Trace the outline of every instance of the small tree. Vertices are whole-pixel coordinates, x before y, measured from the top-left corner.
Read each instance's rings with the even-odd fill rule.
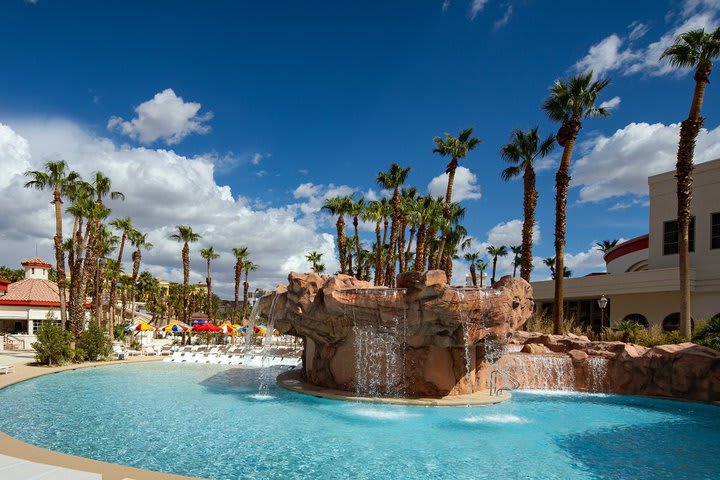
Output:
[[[77,343],[77,348],[83,350],[88,361],[96,361],[109,356],[112,350],[110,340],[106,338],[103,331],[96,322],[90,322],[88,329],[83,332]]]
[[[31,345],[36,352],[36,360],[38,363],[50,366],[65,364],[72,357],[72,350],[70,346],[73,336],[70,332],[57,327],[54,318],[50,312],[45,320],[37,331],[37,339],[39,340]]]

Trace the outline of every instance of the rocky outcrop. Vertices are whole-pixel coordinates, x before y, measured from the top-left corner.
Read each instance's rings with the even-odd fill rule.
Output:
[[[568,388],[590,391],[600,391],[625,394],[658,396],[712,402],[720,402],[720,352],[709,348],[691,343],[655,346],[651,348],[620,342],[591,342],[587,337],[574,335],[551,335],[523,332],[515,332],[510,342],[523,345],[519,353],[507,355],[501,362],[501,366],[523,380],[522,388],[549,388],[568,387],[567,383],[560,385],[547,385],[547,377],[541,365],[565,362],[572,367],[573,382]]]
[[[310,273],[290,273],[287,286],[278,287],[274,295],[262,297],[258,307],[262,316],[272,316],[277,330],[304,338],[305,343],[304,360],[304,379],[318,386],[354,391],[358,385],[355,369],[356,362],[371,362],[373,367],[386,381],[374,386],[380,391],[390,392],[402,388],[405,394],[427,396],[466,393],[476,389],[466,375],[465,344],[471,345],[473,370],[488,353],[485,349],[487,341],[506,340],[511,332],[521,327],[531,315],[534,307],[531,286],[522,279],[501,278],[494,289],[460,288],[448,286],[444,271],[408,272],[397,276],[397,289],[377,287],[347,275],[328,277]],[[365,351],[376,347],[374,342],[390,345],[381,355]],[[401,377],[390,374],[389,370],[401,371]]]

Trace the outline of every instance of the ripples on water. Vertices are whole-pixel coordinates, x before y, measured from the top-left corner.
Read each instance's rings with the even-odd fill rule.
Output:
[[[707,405],[610,395],[552,391],[516,392],[508,403],[481,407],[424,407],[360,404],[321,399],[287,391],[276,386],[260,392],[260,371],[226,366],[173,364],[159,362],[79,370],[42,377],[0,390],[0,429],[24,441],[63,452],[132,466],[218,480],[235,479],[455,479],[459,478],[526,479],[718,479],[717,460],[720,456],[720,409]]]

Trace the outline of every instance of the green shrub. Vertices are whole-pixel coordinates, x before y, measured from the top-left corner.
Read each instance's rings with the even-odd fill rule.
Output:
[[[643,346],[650,347],[661,345],[677,344],[687,342],[687,339],[678,332],[678,331],[664,332],[659,325],[654,325],[649,331],[644,329],[637,334],[636,343]]]
[[[111,354],[112,348],[110,340],[106,338],[102,329],[98,326],[96,322],[90,322],[89,328],[82,333],[77,343],[77,349],[83,350],[86,355],[86,359],[90,361],[96,361],[99,359],[103,359]]]
[[[706,346],[720,351],[720,316],[713,318],[706,323],[703,324],[694,338],[695,343]]]
[[[612,330],[620,335],[620,340],[627,343],[637,343],[638,336],[647,331],[645,327],[636,322],[628,320],[623,320],[612,326]]]
[[[124,326],[122,325],[115,325],[113,332],[114,332],[114,336],[115,340],[120,341],[124,341],[125,339],[125,335]]]
[[[84,349],[80,348],[77,348],[72,351],[73,359],[74,363],[81,363],[87,360],[87,353]]]
[[[70,345],[73,340],[72,334],[56,326],[54,321],[43,321],[36,334],[38,341],[33,343],[32,347],[36,352],[36,359],[38,363],[51,366],[66,364],[72,357],[72,350]]]

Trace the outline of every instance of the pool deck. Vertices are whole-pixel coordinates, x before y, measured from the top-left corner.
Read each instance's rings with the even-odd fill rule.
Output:
[[[156,472],[69,455],[41,448],[18,440],[0,431],[0,478],[9,480],[36,479],[63,479],[72,480],[76,479],[131,480],[186,480],[194,478],[177,475]],[[21,351],[1,351],[0,356],[0,365],[14,364],[15,373],[0,374],[0,390],[10,385],[44,375],[65,371],[111,365],[149,362],[162,360],[161,356],[145,356],[131,357],[125,360],[104,362],[89,362],[81,364],[73,364],[57,367],[36,366],[28,364],[34,360],[33,352]]]
[[[280,374],[277,378],[278,384],[292,391],[317,397],[336,400],[373,403],[425,406],[465,406],[470,405],[474,406],[498,404],[510,400],[512,396],[510,392],[505,391],[499,396],[491,396],[489,390],[478,391],[470,395],[454,395],[442,397],[391,398],[385,397],[362,397],[350,392],[320,387],[313,385],[302,380],[300,370],[296,369]]]

